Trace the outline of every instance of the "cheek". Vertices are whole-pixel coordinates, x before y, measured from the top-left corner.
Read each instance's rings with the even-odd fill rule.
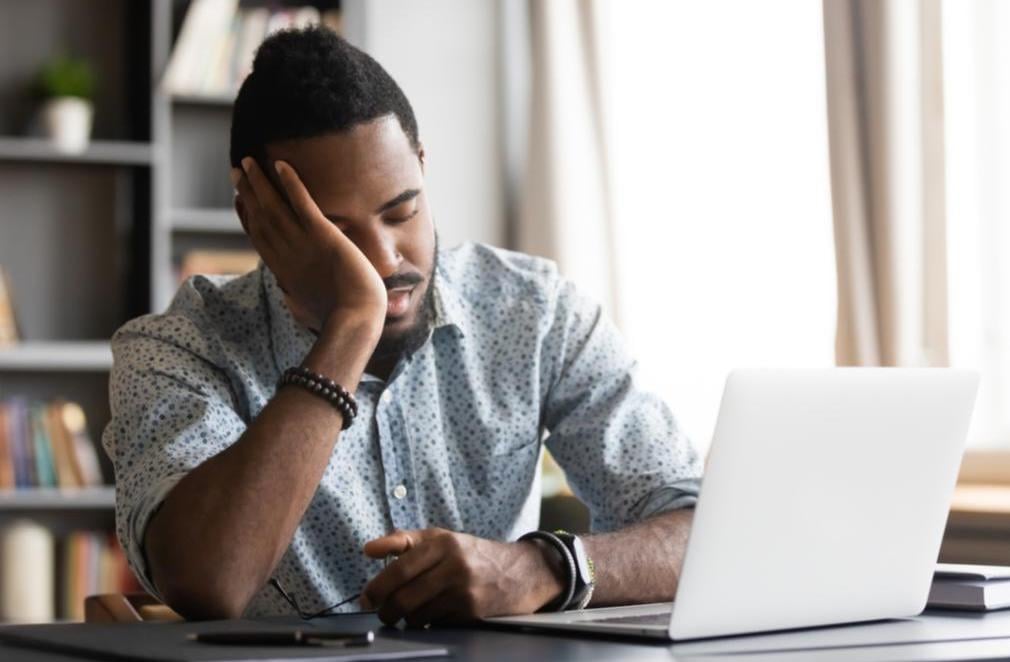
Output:
[[[427,276],[432,266],[433,251],[435,246],[435,237],[434,228],[429,217],[422,218],[420,213],[417,218],[418,222],[407,229],[401,239],[401,252],[406,260],[419,270],[423,275]]]

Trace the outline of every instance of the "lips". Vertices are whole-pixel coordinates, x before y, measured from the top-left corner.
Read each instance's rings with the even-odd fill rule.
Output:
[[[411,295],[414,287],[403,289],[397,289],[389,291],[387,295],[387,318],[395,318],[403,316],[409,308]]]

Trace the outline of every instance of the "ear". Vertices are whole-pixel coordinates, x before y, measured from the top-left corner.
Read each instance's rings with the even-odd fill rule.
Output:
[[[233,205],[245,233],[248,235],[245,213],[245,209],[237,190],[238,181],[241,176],[241,172],[239,168],[231,167],[229,175],[233,188],[234,195],[233,198]]]
[[[240,220],[244,232],[248,235],[248,230],[246,218],[245,208],[239,195],[236,193],[233,200],[234,208]]]

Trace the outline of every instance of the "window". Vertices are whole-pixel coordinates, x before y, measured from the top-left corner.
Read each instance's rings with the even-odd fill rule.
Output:
[[[944,91],[950,356],[952,365],[980,369],[983,378],[968,441],[971,446],[1010,448],[1010,264],[1010,146],[1010,4],[996,0],[946,1],[942,4],[943,28]]]
[[[667,399],[682,426],[702,450],[709,445],[726,373],[734,367],[834,365],[836,291],[829,173],[821,3],[804,0],[717,0],[708,2],[612,3],[607,24],[613,75],[607,97],[617,235],[619,317],[644,382]]]

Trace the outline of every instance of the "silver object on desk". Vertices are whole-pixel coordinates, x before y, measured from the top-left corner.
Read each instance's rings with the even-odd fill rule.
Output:
[[[675,640],[733,635],[912,616],[925,607],[977,391],[978,377],[975,372],[947,369],[841,368],[818,370],[750,370],[733,372],[727,380],[675,603],[633,606],[486,619],[497,625],[573,630]]]

